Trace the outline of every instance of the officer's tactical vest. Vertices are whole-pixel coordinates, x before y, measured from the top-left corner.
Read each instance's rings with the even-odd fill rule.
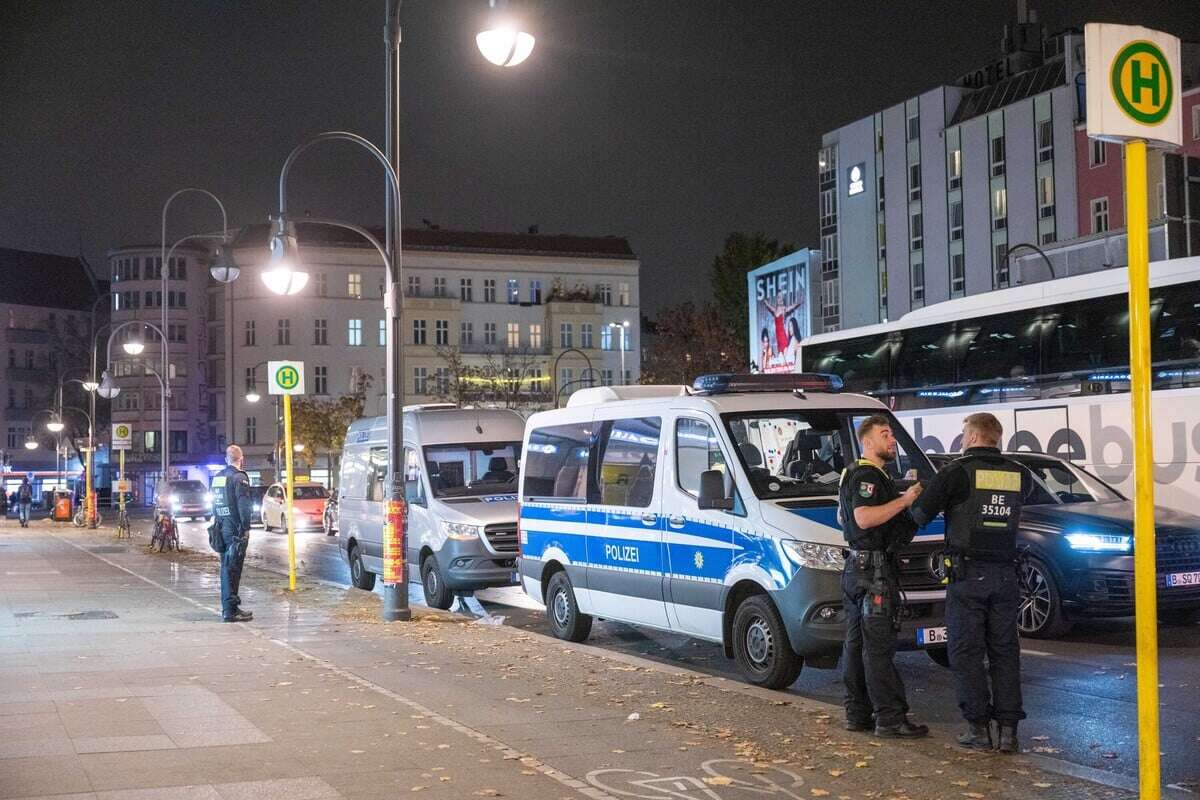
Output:
[[[855,521],[852,503],[855,494],[863,492],[883,492],[880,502],[887,502],[895,498],[896,494],[889,477],[869,460],[859,459],[854,465],[843,471],[839,489],[839,503],[843,526],[843,534],[850,547],[859,550],[886,550],[887,542],[886,534],[889,523],[863,530]],[[875,477],[875,474],[883,478],[882,485],[874,483],[864,483],[864,477]]]
[[[234,487],[234,478],[238,474],[238,470],[228,467],[213,477],[210,488],[213,499],[213,507],[215,516],[224,523],[241,524],[236,507],[236,500],[231,493]]]
[[[946,537],[949,549],[976,560],[1000,562],[1013,561],[1016,557],[1016,537],[1022,503],[1022,472],[1010,461],[1000,456],[972,455],[954,461],[954,468],[960,469],[966,474],[971,491],[965,502],[949,510]]]

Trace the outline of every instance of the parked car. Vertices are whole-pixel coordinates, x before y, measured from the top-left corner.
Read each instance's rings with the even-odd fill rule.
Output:
[[[316,483],[296,483],[293,487],[293,513],[296,530],[313,529],[321,529],[325,503],[329,494],[323,485]],[[265,530],[269,532],[278,529],[287,530],[286,488],[282,483],[276,483],[269,487],[262,500],[261,517]]]
[[[251,526],[263,523],[261,512],[263,499],[269,487],[265,485],[251,485],[250,490],[253,503],[253,508],[251,522]]]
[[[1023,570],[1031,588],[1021,607],[1019,625],[1022,635],[1038,638],[1053,638],[1064,635],[1079,618],[1133,616],[1133,502],[1094,474],[1063,459],[1039,453],[1019,452],[1006,454],[1030,469],[1035,478],[1035,497],[1022,510],[1018,544],[1030,553]],[[1200,620],[1200,516],[1160,507],[1155,508],[1158,585],[1158,616],[1165,624],[1193,624]],[[930,458],[940,470],[959,454],[930,454]]]
[[[323,514],[323,528],[326,535],[331,536],[336,534],[338,529],[338,515],[337,498],[336,493],[330,495],[326,502]]]
[[[213,513],[212,506],[212,497],[204,483],[198,480],[173,480],[161,485],[156,500],[156,507],[160,510],[168,510],[176,520],[181,521],[185,519],[211,521]]]

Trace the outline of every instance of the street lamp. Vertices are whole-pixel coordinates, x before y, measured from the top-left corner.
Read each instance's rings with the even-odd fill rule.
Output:
[[[127,339],[122,345],[123,350],[130,355],[136,356],[141,354],[145,348],[144,340],[140,332],[132,337]]]
[[[29,450],[34,450],[39,447],[38,442],[31,432],[27,436],[24,443],[25,448]]]
[[[65,428],[65,424],[59,416],[52,416],[50,420],[45,424],[48,431],[55,433],[59,433]]]
[[[489,0],[491,9],[488,29],[482,31],[476,35],[477,46],[484,57],[494,65],[505,67],[517,66],[528,58],[535,46],[535,37],[517,27],[514,20],[503,17],[497,8],[497,0]]]
[[[625,364],[626,338],[626,333],[630,324],[628,319],[620,323],[612,322],[607,324],[610,329],[616,328],[620,335],[620,360],[621,376],[620,385],[625,385],[625,377],[626,373]]]
[[[160,401],[162,426],[161,458],[162,479],[167,480],[169,465],[169,399],[171,395],[169,383],[169,357],[166,337],[163,331],[152,323],[133,320],[119,324],[113,327],[107,339],[105,368],[102,374],[97,391],[100,396],[110,399],[117,396],[120,390],[114,383],[110,371],[112,364],[112,344],[118,333],[130,326],[143,326],[158,333],[161,345],[161,373],[148,364],[143,365],[159,380],[161,393]],[[138,338],[140,346],[135,353],[129,350],[127,341],[123,346],[126,352],[132,355],[140,354],[145,347]]]
[[[299,249],[294,225],[281,214],[275,222],[275,229],[270,240],[270,259],[267,268],[261,274],[261,279],[268,289],[274,293],[284,295],[295,295],[302,291],[308,283],[309,274],[300,268]]]

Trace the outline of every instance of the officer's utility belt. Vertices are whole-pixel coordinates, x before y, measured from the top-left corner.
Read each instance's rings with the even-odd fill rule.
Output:
[[[844,551],[844,555],[846,562],[861,570],[867,570],[872,568],[886,566],[890,560],[887,552],[883,550],[860,550],[851,548]]]
[[[1014,561],[972,558],[963,554],[947,550],[934,554],[933,574],[943,585],[952,583],[965,579],[967,570],[971,565],[984,566],[1000,566],[1005,564],[1014,563],[1019,566],[1027,556],[1027,552],[1023,548]]]

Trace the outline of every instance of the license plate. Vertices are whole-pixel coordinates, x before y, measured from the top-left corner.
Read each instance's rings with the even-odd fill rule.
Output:
[[[1186,572],[1182,573],[1175,573],[1166,575],[1166,586],[1170,587],[1183,586],[1200,586],[1200,572]]]
[[[947,627],[934,627],[932,628],[921,628],[917,630],[917,644],[920,646],[926,646],[940,644],[945,644],[947,641]]]

